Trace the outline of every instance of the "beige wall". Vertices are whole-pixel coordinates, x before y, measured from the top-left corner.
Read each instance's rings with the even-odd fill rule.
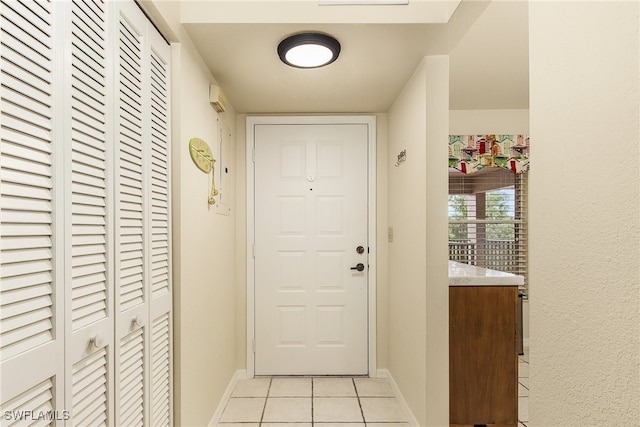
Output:
[[[377,192],[376,196],[377,200],[377,233],[376,240],[377,244],[376,279],[377,312],[376,314],[377,326],[376,348],[378,369],[388,369],[389,363],[389,269],[388,256],[389,244],[387,236],[388,226],[388,174],[391,163],[388,150],[388,114],[376,114],[377,127],[376,131],[377,139],[376,153],[377,159],[376,181]],[[375,376],[376,372],[370,375]]]
[[[388,196],[389,226],[393,228],[393,241],[389,247],[389,369],[421,426],[448,424],[448,302],[447,253],[447,166],[441,159],[446,147],[448,131],[448,56],[436,56],[424,58],[389,111],[389,165],[393,164],[399,152],[406,149],[407,160],[398,167],[389,167]]]
[[[488,134],[529,134],[529,109],[494,109],[492,110],[449,110],[449,133],[453,135]]]
[[[219,215],[215,207],[209,206],[207,202],[211,178],[195,167],[189,154],[188,142],[191,137],[201,137],[213,148],[215,158],[219,158],[219,139],[223,124],[217,120],[226,121],[228,129],[235,130],[235,119],[232,111],[217,115],[208,101],[208,87],[214,81],[184,33],[180,45],[174,45],[174,96],[173,162],[173,197],[174,280],[175,398],[176,424],[186,426],[207,425],[235,370],[236,331],[235,326],[235,285],[236,281],[235,260],[235,184],[233,174],[227,177],[223,196],[233,212],[230,216]],[[232,143],[225,147],[224,157],[232,168],[235,164],[235,139],[231,139]]]
[[[536,145],[531,154],[532,167],[529,178],[530,206],[531,336],[529,417],[533,426],[637,425],[640,418],[640,260],[639,99],[639,2],[531,2],[529,14],[530,40],[530,135]]]

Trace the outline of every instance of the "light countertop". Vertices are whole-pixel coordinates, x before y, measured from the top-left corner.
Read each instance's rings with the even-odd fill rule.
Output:
[[[449,286],[522,286],[524,282],[524,277],[508,273],[479,267],[453,261],[449,261],[448,270],[449,268]]]

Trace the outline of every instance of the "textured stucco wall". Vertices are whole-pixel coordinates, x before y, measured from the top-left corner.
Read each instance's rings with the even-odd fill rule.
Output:
[[[531,273],[530,332],[530,389],[529,416],[532,426],[638,426],[640,422],[640,268],[639,115],[639,2],[530,2],[530,135],[536,145],[531,154],[530,191],[530,269]]]

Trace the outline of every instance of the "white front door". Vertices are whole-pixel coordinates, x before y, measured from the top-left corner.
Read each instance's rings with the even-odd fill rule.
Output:
[[[368,124],[257,124],[254,129],[255,259],[255,375],[355,375],[368,373]]]

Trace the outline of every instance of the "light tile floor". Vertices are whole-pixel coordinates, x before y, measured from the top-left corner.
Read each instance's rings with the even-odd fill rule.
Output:
[[[312,427],[365,427],[365,422],[367,427],[409,427],[407,418],[387,379],[373,378],[339,378],[329,377],[309,378],[305,377],[299,378],[276,377],[239,380],[232,393],[222,414],[219,425],[231,427]]]
[[[409,427],[407,418],[387,379],[357,377],[347,378],[321,377],[317,378],[299,377],[276,377],[247,379],[238,381],[222,414],[219,426],[236,427],[389,427]],[[519,427],[528,427],[529,367],[528,349],[525,347],[525,355],[519,357],[519,374],[518,397]]]

